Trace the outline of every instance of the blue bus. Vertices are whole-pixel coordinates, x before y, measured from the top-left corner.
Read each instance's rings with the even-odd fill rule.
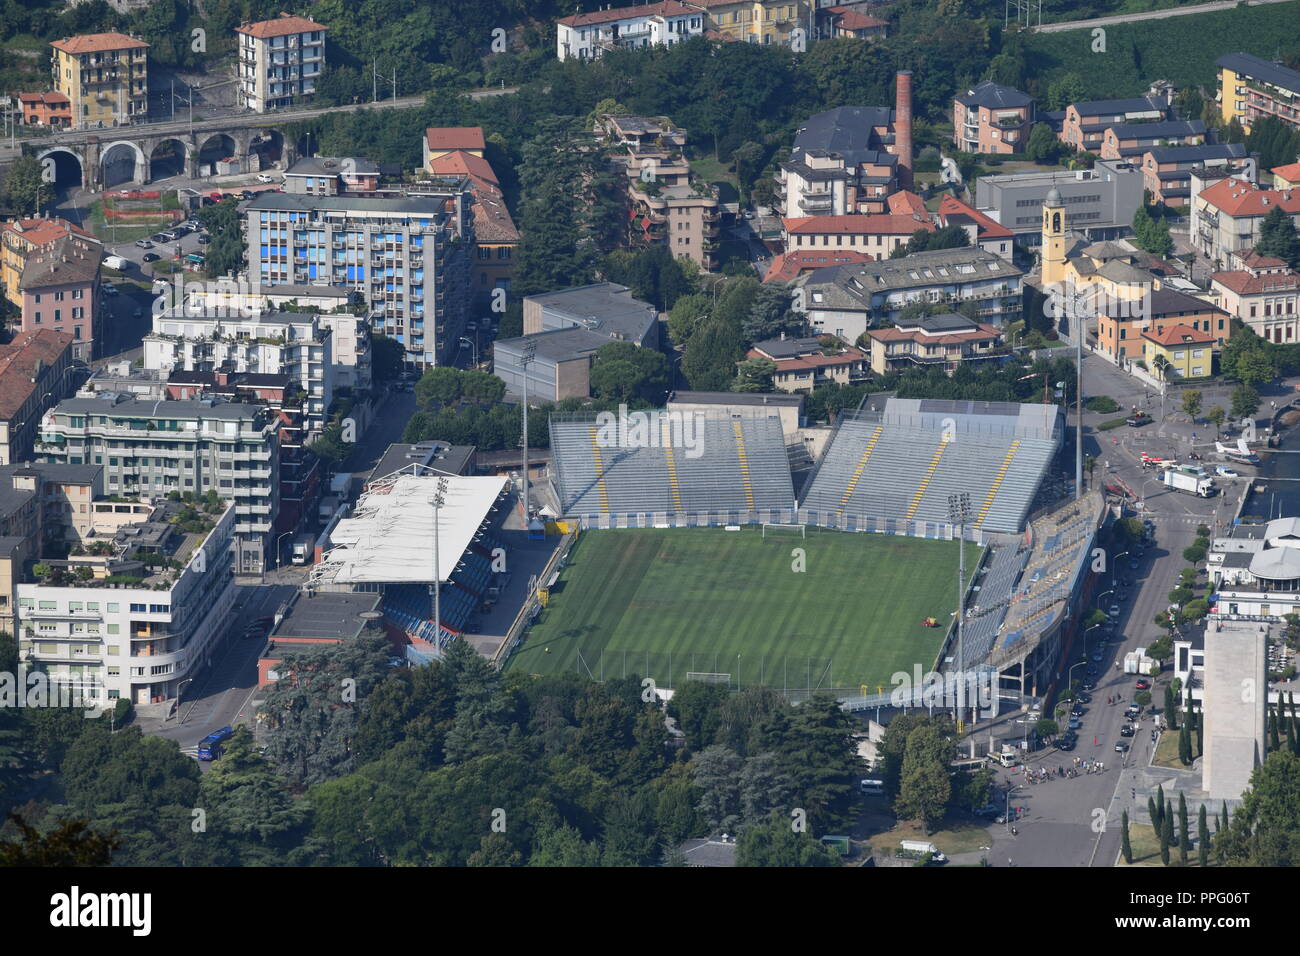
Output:
[[[222,749],[220,745],[225,740],[233,735],[234,731],[232,727],[226,726],[204,738],[199,743],[197,749],[197,756],[199,760],[210,761],[217,759],[221,755]]]

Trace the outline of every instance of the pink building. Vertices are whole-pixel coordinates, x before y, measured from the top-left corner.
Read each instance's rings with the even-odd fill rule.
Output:
[[[71,336],[73,343],[72,358],[86,362],[95,357],[101,322],[99,306],[100,280],[100,244],[75,234],[70,234],[28,254],[19,283],[22,305],[18,331],[25,332],[48,329]]]

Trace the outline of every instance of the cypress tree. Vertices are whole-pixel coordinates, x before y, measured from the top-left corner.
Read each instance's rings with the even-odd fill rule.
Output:
[[[1160,826],[1159,817],[1157,807],[1153,796],[1149,796],[1148,801],[1148,811],[1152,826],[1158,833]]]
[[[1294,754],[1296,750],[1297,739],[1295,729],[1295,718],[1291,717],[1285,720],[1286,740],[1286,746],[1288,751]]]
[[[1130,841],[1128,810],[1124,810],[1122,816],[1122,829],[1121,834],[1122,842],[1121,849],[1123,857],[1126,863],[1132,864],[1133,859]]]
[[[1269,735],[1268,748],[1269,752],[1275,752],[1280,749],[1280,744],[1278,722],[1278,714],[1273,708],[1269,707],[1268,710]]]
[[[1224,832],[1229,828],[1230,822],[1229,812],[1226,803],[1226,799],[1222,803],[1222,825]]]
[[[1173,825],[1172,814],[1168,814],[1164,819],[1164,824],[1160,834],[1160,853],[1163,864],[1167,866],[1170,864],[1170,846],[1173,840]]]
[[[1210,838],[1205,805],[1201,804],[1198,814],[1198,836],[1197,840],[1198,852],[1198,859],[1200,867],[1205,868],[1209,866],[1209,846]]]
[[[1187,807],[1184,794],[1180,790],[1179,799],[1179,844],[1180,864],[1186,867],[1188,860],[1188,854],[1190,847],[1190,840]]]
[[[1164,697],[1165,703],[1165,712],[1169,723],[1170,729],[1178,729],[1178,716],[1176,704],[1176,700],[1172,685],[1166,685]]]
[[[1185,721],[1179,733],[1179,758],[1184,766],[1190,766],[1192,762],[1191,737],[1189,727]]]
[[[1204,727],[1204,714],[1203,709],[1196,712],[1196,740],[1197,756],[1204,756],[1203,725]]]
[[[1159,825],[1162,827],[1167,813],[1166,807],[1166,803],[1163,791],[1163,786],[1162,784],[1157,787],[1157,812]]]

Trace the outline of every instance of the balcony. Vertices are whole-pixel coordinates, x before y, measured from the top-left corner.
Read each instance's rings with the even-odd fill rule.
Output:
[[[807,193],[800,198],[798,204],[801,209],[812,212],[816,212],[830,210],[833,206],[835,196],[831,193]]]
[[[1019,116],[1000,117],[995,121],[994,125],[1003,130],[1014,129],[1018,129],[1025,124],[1025,119]]]

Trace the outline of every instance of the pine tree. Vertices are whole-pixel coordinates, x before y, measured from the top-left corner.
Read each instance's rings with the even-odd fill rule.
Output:
[[[1121,852],[1126,863],[1131,865],[1133,861],[1129,829],[1129,819],[1127,810],[1124,810],[1122,816],[1121,843]]]
[[[1173,841],[1173,825],[1172,814],[1165,816],[1163,823],[1164,824],[1160,832],[1160,853],[1163,864],[1167,866],[1170,864],[1170,847]]]
[[[1206,868],[1209,864],[1209,846],[1210,838],[1205,805],[1201,804],[1198,814],[1198,836],[1197,840],[1198,854],[1198,861],[1201,868]]]
[[[1185,795],[1180,790],[1179,799],[1179,844],[1180,864],[1186,866],[1188,862],[1188,854],[1190,847],[1189,823]]]

